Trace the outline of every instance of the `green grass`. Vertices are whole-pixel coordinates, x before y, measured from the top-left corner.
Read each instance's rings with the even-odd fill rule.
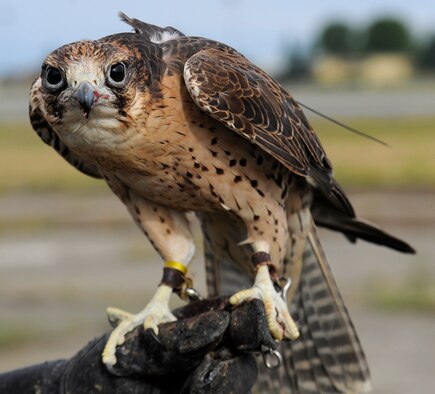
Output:
[[[368,301],[371,306],[379,309],[391,311],[398,311],[421,312],[435,315],[435,288],[433,284],[433,276],[422,267],[416,266],[410,273],[406,280],[400,283],[393,283],[384,278],[378,278],[372,281],[367,287]]]
[[[0,350],[12,348],[16,346],[28,343],[33,341],[41,336],[41,333],[36,331],[29,325],[9,325],[3,324],[0,327]]]
[[[29,125],[12,123],[8,124],[0,124],[0,192],[21,191],[50,191],[63,190],[80,191],[84,190],[89,191],[98,190],[104,187],[103,182],[88,177],[73,168],[50,147],[43,143]]]
[[[409,187],[431,188],[435,186],[435,166],[434,162],[435,140],[435,117],[419,117],[415,118],[375,119],[345,119],[344,122],[350,126],[368,133],[388,143],[391,147],[387,147],[355,135],[328,122],[316,119],[313,124],[335,169],[335,176],[343,185],[358,187],[381,187],[386,188]]]
[[[407,187],[431,188],[435,186],[435,166],[434,162],[435,140],[435,117],[420,117],[416,118],[372,119],[339,119],[351,126],[369,133],[389,143],[391,149],[354,135],[324,120],[316,118],[312,122],[334,166],[336,178],[345,186],[386,188]],[[21,191],[54,191],[58,190],[79,191],[97,191],[103,188],[103,182],[88,177],[80,173],[63,160],[54,150],[44,144],[32,130],[30,125],[13,123],[7,124],[0,124],[0,192]]]

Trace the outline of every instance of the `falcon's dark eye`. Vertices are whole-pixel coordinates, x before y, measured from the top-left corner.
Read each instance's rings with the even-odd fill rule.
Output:
[[[46,71],[45,72],[45,77],[44,79],[46,88],[54,92],[57,92],[63,89],[66,85],[65,79],[64,78],[60,70],[56,68],[52,67],[47,67]]]
[[[110,66],[110,67],[107,80],[108,84],[114,87],[122,87],[126,79],[126,68],[125,64],[120,62],[121,63],[116,63]]]
[[[62,76],[59,70],[55,68],[49,68],[47,71],[47,82],[51,85],[58,85],[62,80]]]
[[[110,78],[115,82],[121,82],[124,80],[125,76],[125,67],[123,63],[118,63],[116,64],[111,66],[110,71]]]

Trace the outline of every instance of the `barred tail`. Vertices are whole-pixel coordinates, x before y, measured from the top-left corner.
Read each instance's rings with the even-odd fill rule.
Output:
[[[290,313],[297,322],[301,333],[300,338],[296,341],[281,343],[281,350],[285,366],[276,372],[272,372],[259,365],[260,374],[256,388],[258,392],[291,393],[359,393],[371,391],[370,376],[368,365],[356,332],[333,277],[317,235],[314,228],[309,237],[303,257],[303,262],[300,281],[297,291],[290,305]]]
[[[298,324],[301,334],[297,340],[281,343],[281,351],[285,364],[276,371],[267,370],[259,358],[259,372],[257,383],[254,387],[254,393],[359,393],[371,391],[369,370],[365,356],[349,315],[333,278],[315,229],[310,232],[304,252],[300,279],[295,293],[290,305],[290,313]],[[230,294],[252,285],[253,273],[240,267],[244,267],[249,260],[251,251],[245,247],[238,246],[239,239],[243,239],[243,230],[231,220],[215,214],[204,214],[201,218],[204,235],[207,281],[209,294]]]

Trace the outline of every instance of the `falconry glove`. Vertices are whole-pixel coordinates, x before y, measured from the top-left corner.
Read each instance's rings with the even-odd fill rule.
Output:
[[[262,303],[258,300],[246,303],[233,310],[225,296],[212,300],[205,300],[196,302],[174,311],[179,321],[161,324],[158,337],[152,330],[144,331],[141,326],[129,333],[124,344],[117,349],[117,365],[111,374],[101,361],[101,352],[107,340],[107,334],[92,341],[70,359],[53,361],[6,373],[0,375],[0,393],[26,393],[35,391],[46,394],[63,393],[171,393],[175,392],[202,393],[225,393],[229,392],[242,393],[249,392],[256,381],[257,373],[256,361],[251,351],[260,350],[262,346],[273,347],[275,343],[269,333]]]

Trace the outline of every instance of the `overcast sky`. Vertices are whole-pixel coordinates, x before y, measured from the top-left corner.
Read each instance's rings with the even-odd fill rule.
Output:
[[[171,25],[189,35],[206,36],[231,45],[268,70],[273,71],[282,59],[283,48],[296,44],[305,45],[311,42],[325,23],[332,20],[345,20],[356,26],[363,25],[377,16],[394,15],[406,21],[415,33],[421,35],[435,31],[435,0],[365,0],[361,1],[341,0],[151,0],[0,0],[0,76],[37,69],[45,56],[52,50],[66,43],[86,38],[94,39],[117,32],[131,30],[119,20],[117,14],[121,10],[129,15],[151,23],[164,26]]]

